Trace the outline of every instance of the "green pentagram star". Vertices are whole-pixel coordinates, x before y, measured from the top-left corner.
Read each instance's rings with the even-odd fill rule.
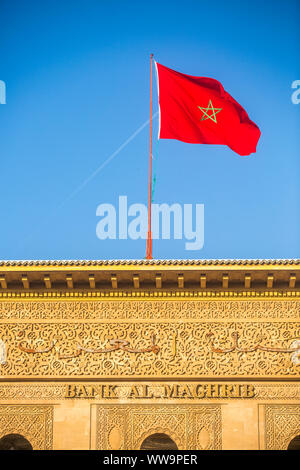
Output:
[[[202,115],[201,121],[205,120],[210,119],[214,122],[217,123],[216,116],[216,114],[220,112],[223,109],[221,108],[214,108],[210,99],[209,102],[209,103],[207,108],[198,106],[198,107],[203,113],[203,117]],[[209,111],[213,112],[210,114],[208,114]]]

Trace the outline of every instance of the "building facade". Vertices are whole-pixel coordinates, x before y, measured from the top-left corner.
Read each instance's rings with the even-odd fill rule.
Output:
[[[299,446],[300,426],[300,260],[236,260],[154,261],[72,261],[0,262],[0,448],[67,449],[157,449],[162,448],[197,449],[285,449]]]

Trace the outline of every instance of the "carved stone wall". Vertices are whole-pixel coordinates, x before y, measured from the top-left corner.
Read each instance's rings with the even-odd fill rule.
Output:
[[[138,323],[74,323],[11,323],[7,325],[0,325],[0,337],[7,345],[7,361],[0,365],[2,377],[18,376],[53,377],[98,376],[107,377],[141,376],[150,377],[166,376],[170,377],[255,376],[267,377],[276,376],[298,376],[299,370],[288,352],[295,334],[300,337],[299,324],[290,322],[262,323],[205,322],[157,323],[148,322]],[[116,349],[111,348],[111,340],[128,341],[128,347]],[[220,353],[212,352],[211,339],[206,334],[213,332],[216,345],[225,351]],[[232,334],[238,332],[240,340],[240,349],[232,347]],[[251,350],[256,344],[261,344],[271,351]],[[150,350],[154,336],[157,349],[157,353]],[[284,349],[275,353],[272,348]]]
[[[3,377],[53,377],[58,378],[109,377],[175,377],[299,377],[299,350],[292,354],[292,346],[300,335],[300,324],[299,320],[300,303],[296,301],[227,300],[209,301],[172,300],[122,301],[38,301],[0,301],[0,339],[4,342],[6,350],[5,362],[0,362],[0,372]],[[238,335],[238,342],[232,339],[234,335]]]
[[[300,434],[300,405],[282,404],[278,405],[265,405],[265,433],[266,449],[271,450],[286,450],[290,442],[295,436]]]
[[[27,405],[0,405],[0,438],[9,434],[21,434],[30,442],[34,450],[51,450],[53,445],[53,406]]]
[[[165,433],[173,439],[179,449],[187,450],[192,449],[222,449],[221,405],[102,405],[97,405],[96,444],[96,449],[133,450],[138,450],[145,438],[154,433]]]

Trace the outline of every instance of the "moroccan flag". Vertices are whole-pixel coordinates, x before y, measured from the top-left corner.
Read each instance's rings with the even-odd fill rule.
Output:
[[[261,133],[257,125],[249,119],[248,114],[239,103],[232,98],[224,89],[221,83],[215,79],[203,77],[197,77],[183,74],[156,63],[158,76],[159,103],[160,109],[160,123],[159,138],[166,139],[176,139],[187,143],[216,144],[226,145],[240,155],[249,155],[255,151]]]

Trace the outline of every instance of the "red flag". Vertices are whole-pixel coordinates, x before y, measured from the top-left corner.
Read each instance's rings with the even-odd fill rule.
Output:
[[[187,143],[216,144],[226,145],[240,155],[249,155],[255,151],[261,133],[257,125],[249,119],[248,115],[241,105],[226,92],[220,82],[214,79],[205,77],[196,77],[180,73],[157,63],[160,115],[160,123],[159,138],[168,139],[176,139]]]

